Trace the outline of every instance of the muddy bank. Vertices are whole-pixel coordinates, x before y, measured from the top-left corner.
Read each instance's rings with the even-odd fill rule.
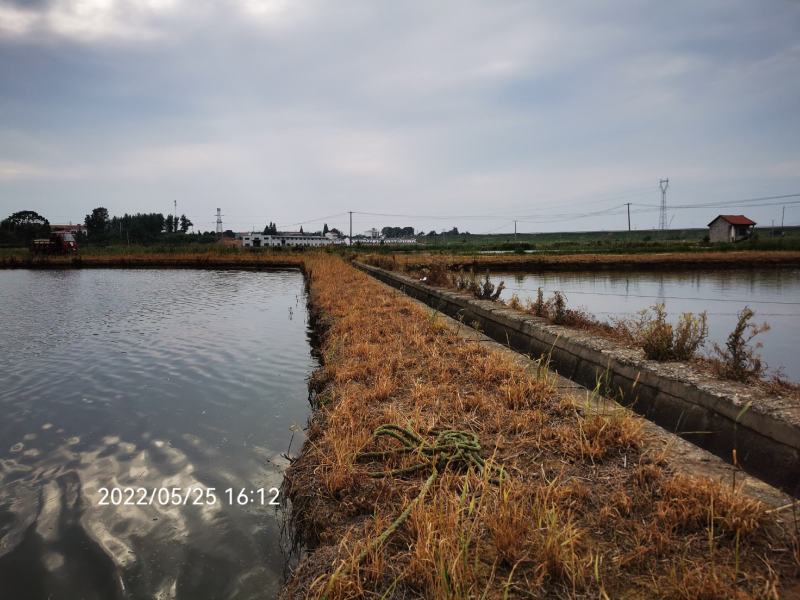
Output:
[[[321,323],[323,368],[312,379],[315,409],[303,451],[286,472],[284,488],[293,503],[296,532],[310,549],[284,590],[284,597],[351,597],[374,594],[396,597],[508,596],[513,597],[593,596],[694,597],[701,591],[721,597],[750,597],[773,587],[788,596],[799,589],[800,546],[785,507],[786,497],[707,456],[686,463],[687,445],[613,404],[604,403],[484,338],[465,336],[465,329],[329,256],[306,261],[312,307]],[[404,445],[395,437],[372,434],[388,424],[408,433],[413,441]],[[446,454],[452,433],[473,441],[463,453]],[[697,465],[715,463],[718,470],[703,470]]]
[[[53,256],[37,257],[27,254],[0,256],[0,268],[43,269],[94,268],[150,268],[191,269],[214,268],[218,269],[243,268],[303,268],[304,253],[236,252],[210,251],[199,253],[188,252],[162,253],[136,252],[128,254],[124,253],[70,256]]]

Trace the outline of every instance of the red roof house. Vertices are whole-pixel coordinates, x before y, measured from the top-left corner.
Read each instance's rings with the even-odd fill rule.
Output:
[[[748,239],[752,236],[756,223],[743,215],[719,215],[708,224],[709,230],[709,240],[713,243],[717,242],[730,243]]]

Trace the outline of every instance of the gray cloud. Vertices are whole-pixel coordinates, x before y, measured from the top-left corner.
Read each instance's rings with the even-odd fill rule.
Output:
[[[124,1],[108,5],[55,0],[24,11],[11,2],[0,5],[8,18],[0,29],[0,210],[31,207],[60,218],[78,219],[99,203],[113,210],[168,210],[175,198],[196,223],[209,228],[215,206],[223,206],[232,227],[263,226],[263,221],[296,222],[347,210],[453,216],[452,224],[475,231],[509,227],[509,218],[474,220],[456,218],[466,214],[547,214],[559,202],[577,213],[589,207],[613,207],[624,201],[656,203],[658,178],[670,176],[674,203],[686,204],[800,190],[800,117],[795,105],[800,93],[800,8],[794,3],[770,2],[770,11],[749,2],[642,4],[637,2],[532,4],[528,3],[353,3]],[[526,229],[620,227],[619,216],[545,224],[531,220]],[[704,211],[681,211],[675,215],[675,226],[707,222]],[[635,224],[643,229],[655,226],[656,214],[640,213]],[[391,224],[397,219],[361,218],[360,226]],[[428,229],[444,223],[422,217],[411,224]],[[760,209],[754,217],[768,220],[771,209]]]

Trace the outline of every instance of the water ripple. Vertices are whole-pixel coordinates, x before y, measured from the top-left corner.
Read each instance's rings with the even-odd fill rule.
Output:
[[[293,424],[304,424],[307,413],[305,380],[315,365],[309,349],[302,279],[298,272],[264,273],[227,271],[86,270],[82,271],[0,271],[0,329],[5,333],[0,344],[0,482],[0,588],[29,597],[142,598],[252,598],[274,595],[281,583],[284,564],[276,518],[267,508],[227,506],[98,506],[99,487],[268,488],[279,483]]]

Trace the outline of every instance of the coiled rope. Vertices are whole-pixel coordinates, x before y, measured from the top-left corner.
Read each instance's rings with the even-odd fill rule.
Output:
[[[372,550],[379,547],[407,520],[414,508],[427,493],[439,474],[447,468],[473,469],[482,476],[487,469],[491,470],[490,482],[497,484],[505,476],[502,468],[492,465],[487,466],[486,462],[480,454],[482,448],[478,438],[474,433],[455,430],[445,430],[439,433],[432,444],[410,430],[394,424],[385,424],[376,428],[373,434],[374,442],[383,437],[392,437],[401,443],[400,447],[383,451],[361,452],[357,458],[377,460],[400,454],[416,454],[421,458],[420,462],[407,467],[371,472],[367,475],[377,478],[410,474],[430,467],[430,473],[417,495],[385,530],[368,544],[357,557],[354,565],[358,566]],[[336,579],[348,572],[343,563],[330,578],[323,594],[323,599],[327,597]]]

